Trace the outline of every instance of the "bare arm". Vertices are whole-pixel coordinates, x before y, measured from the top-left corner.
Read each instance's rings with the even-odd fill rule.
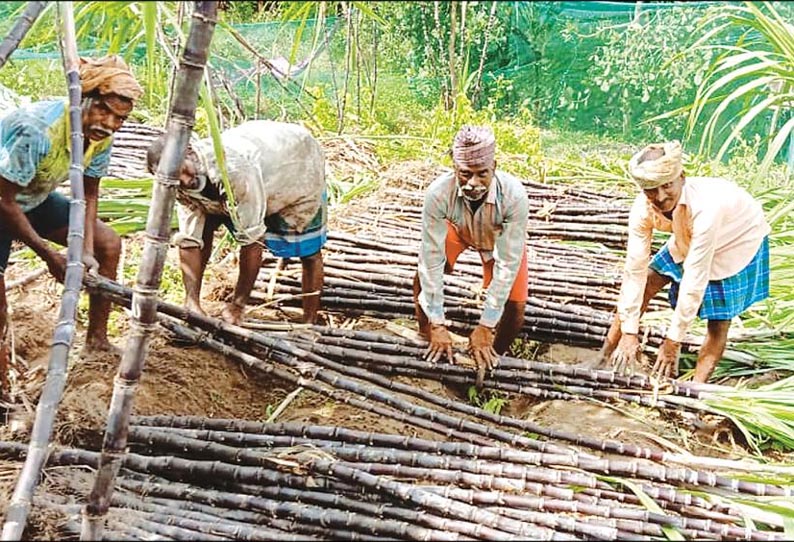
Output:
[[[53,249],[34,229],[16,201],[16,196],[19,190],[18,186],[0,177],[0,219],[7,227],[10,233],[22,241],[44,260],[53,275],[59,282],[63,282],[65,271],[65,257]]]
[[[87,255],[94,256],[94,233],[98,210],[98,205],[99,179],[94,177],[84,177],[85,202],[86,202],[84,241],[84,251]]]

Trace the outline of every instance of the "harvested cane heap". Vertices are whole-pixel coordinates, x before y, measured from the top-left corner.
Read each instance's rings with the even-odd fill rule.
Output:
[[[104,534],[110,539],[247,540],[492,540],[655,540],[677,539],[786,540],[780,518],[751,505],[764,499],[791,499],[792,485],[778,479],[747,481],[747,470],[764,470],[763,466],[680,454],[558,431],[526,420],[501,415],[406,384],[404,377],[430,379],[460,386],[475,384],[474,369],[464,364],[430,364],[422,359],[425,343],[387,333],[316,326],[283,326],[283,331],[260,331],[233,326],[160,302],[159,323],[177,339],[215,350],[250,368],[364,410],[414,426],[433,438],[409,437],[328,426],[171,416],[135,417],[129,433],[130,451],[123,459]],[[627,207],[601,195],[531,184],[526,187],[535,212],[527,230],[530,255],[530,294],[523,333],[527,339],[597,346],[603,339],[617,295],[621,259],[608,251],[624,243]],[[390,319],[412,317],[411,280],[415,270],[421,193],[389,190],[378,207],[338,220],[356,235],[335,229],[326,248],[324,309]],[[480,384],[489,389],[547,398],[571,399],[583,396],[629,401],[657,408],[699,413],[705,410],[702,400],[721,386],[669,382],[661,392],[650,379],[507,357]],[[34,506],[62,516],[67,532],[78,533],[80,505],[92,485],[84,467],[97,467],[97,451],[55,448],[48,463],[63,467],[35,497]],[[480,274],[476,256],[465,253],[446,285],[447,312],[465,334],[476,321]],[[261,300],[299,306],[300,280],[290,268],[273,263],[264,267],[256,291]],[[88,287],[128,307],[132,291],[120,285],[91,276]],[[27,448],[20,443],[0,442],[0,454],[7,459],[22,459]],[[559,239],[599,242],[598,249],[561,244]],[[646,340],[659,343],[662,332],[649,328]],[[265,322],[251,322],[251,328],[267,328]]]

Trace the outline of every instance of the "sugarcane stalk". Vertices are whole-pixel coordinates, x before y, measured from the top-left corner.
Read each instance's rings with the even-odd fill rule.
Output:
[[[479,459],[475,460],[411,451],[330,446],[325,448],[339,459],[348,462],[365,463],[376,462],[425,469],[465,472],[496,477],[538,481],[545,483],[565,484],[592,487],[595,483],[595,478],[550,471],[552,476],[563,476],[563,478],[546,478],[542,467],[528,470],[527,465],[558,468],[562,466],[573,467],[585,471],[629,475],[633,478],[718,487],[733,487],[733,481],[719,476],[695,472],[688,469],[671,469],[661,465],[644,464],[640,462],[603,459],[593,459],[563,455],[524,452],[520,455],[521,463],[491,463]],[[267,455],[200,440],[154,430],[144,430],[133,427],[131,431],[131,439],[145,441],[159,450],[188,453],[192,456],[211,457],[248,465],[260,465],[267,462]],[[748,492],[748,487],[737,487],[736,491]],[[574,475],[575,479],[565,478]]]
[[[619,453],[627,453],[631,448],[628,450],[622,444],[610,445],[599,441],[592,443],[588,443],[591,447],[595,447],[602,450],[611,448]],[[540,434],[548,434],[548,431],[540,427],[534,426],[527,427],[523,424],[520,428],[534,432],[540,432]],[[572,440],[579,444],[585,444],[580,437],[576,436]],[[648,454],[644,449],[638,452],[635,452],[637,457]],[[504,423],[505,419],[499,419],[500,423]],[[518,391],[523,391],[520,387],[515,389]],[[561,437],[555,434],[554,437]],[[434,397],[430,397],[431,401]],[[549,395],[548,393],[544,395]]]
[[[445,515],[487,526],[523,537],[541,540],[579,540],[571,535],[561,536],[555,531],[500,516],[466,504],[459,501],[455,501],[427,491],[419,487],[395,481],[382,476],[374,475],[361,469],[360,463],[354,466],[341,462],[321,459],[309,461],[308,465],[314,472],[331,475],[343,479],[358,483],[367,487],[386,492],[399,499],[412,502],[424,508],[438,511]]]
[[[222,541],[233,539],[232,537],[220,535],[212,534],[203,530],[199,531],[185,526],[179,526],[165,523],[162,521],[155,521],[153,513],[146,516],[138,514],[125,514],[124,522],[128,526],[136,527],[146,532],[159,536],[165,536],[177,540],[201,541],[199,540]],[[190,522],[190,520],[184,520],[182,523]]]
[[[552,377],[569,377],[585,381],[602,383],[634,390],[641,389],[654,390],[657,384],[648,376],[641,374],[624,375],[611,370],[592,369],[576,365],[557,364],[534,361],[504,355],[500,357],[499,368],[542,374]],[[428,343],[387,334],[366,331],[332,328],[313,325],[310,329],[319,343],[343,346],[374,353],[381,352],[395,355],[421,357],[426,350]],[[690,398],[703,399],[706,393],[729,391],[733,389],[729,386],[678,381],[670,379],[663,383],[670,388],[663,393],[677,395]]]
[[[634,529],[634,532],[656,535],[663,535],[658,525],[649,525],[639,520],[648,520],[648,511],[630,509],[624,510],[616,509],[603,506],[582,505],[575,502],[559,501],[545,498],[529,500],[534,504],[531,508],[552,512],[587,513],[594,515],[600,515],[604,517],[631,517],[633,523],[624,523],[623,528],[629,530]],[[699,538],[717,538],[716,534],[688,529],[683,529],[682,534]],[[290,489],[287,493],[292,492],[296,499],[312,499],[304,492],[296,492]],[[323,447],[325,443],[304,439],[302,443]],[[269,490],[259,490],[258,494],[270,496],[276,498]],[[539,494],[543,486],[538,485],[534,487]],[[295,446],[299,442],[286,443],[285,446]],[[179,448],[180,443],[172,442],[173,446]],[[389,450],[379,450],[379,453],[389,453]],[[522,504],[526,507],[527,499],[523,499]],[[190,448],[186,446],[183,450],[190,452]],[[493,450],[512,451],[497,448]],[[332,452],[336,454],[338,450],[333,448]],[[504,502],[501,498],[495,502]],[[130,436],[135,441],[136,436]],[[373,450],[369,447],[368,452]],[[546,486],[547,489],[553,486]],[[320,499],[327,499],[327,496]]]
[[[178,335],[218,351],[251,367],[293,382],[297,385],[329,396],[341,402],[346,403],[423,428],[431,430],[448,437],[452,437],[487,445],[493,442],[488,435],[489,431],[476,424],[469,426],[478,430],[482,435],[457,429],[461,424],[432,410],[421,407],[377,389],[365,388],[355,381],[342,377],[333,371],[321,370],[319,366],[309,365],[280,351],[269,352],[271,359],[296,369],[309,376],[296,378],[289,372],[277,369],[255,357],[178,325],[165,321],[163,325]],[[336,389],[332,389],[316,384],[315,379],[329,384],[334,388],[350,391],[364,397],[387,405],[392,408],[383,408],[368,401],[347,396]]]
[[[65,386],[69,355],[75,332],[75,321],[82,284],[83,270],[83,246],[85,223],[85,204],[83,178],[83,143],[81,89],[72,2],[64,2],[57,5],[61,21],[59,28],[62,40],[62,57],[69,98],[70,146],[69,178],[71,193],[67,239],[67,260],[58,321],[53,333],[47,375],[37,407],[29,445],[29,452],[17,482],[7,510],[2,532],[2,540],[20,540],[25,528],[33,494],[44,464],[55,418]],[[40,1],[28,5],[26,12],[31,24],[44,5]],[[15,27],[20,41],[30,25]]]
[[[287,371],[283,371],[263,362],[254,356],[239,351],[223,343],[211,340],[206,336],[162,318],[160,323],[176,334],[193,342],[203,344],[265,373],[269,373],[300,386],[322,393],[342,402],[347,403],[421,427],[435,431],[448,437],[453,437],[480,443],[491,443],[488,437],[489,429],[478,424],[471,425],[487,438],[483,438],[474,433],[460,431],[456,428],[461,422],[375,389],[366,389],[353,381],[298,361],[294,356],[302,354],[287,342],[279,341],[267,344],[281,345],[281,351],[268,352],[272,359],[297,369],[304,374],[308,371],[310,378],[296,377]],[[156,308],[164,313],[196,323],[209,330],[230,329],[236,328],[214,319],[191,313],[185,309],[160,302]],[[99,287],[111,292],[110,296],[113,300],[122,304],[129,303],[123,293],[126,289],[119,285],[93,276],[88,281],[94,289]],[[333,387],[341,387],[370,399],[375,399],[398,410],[396,413],[390,409],[380,407],[369,402],[347,396],[337,390],[325,388],[312,380],[318,379],[328,383]],[[512,440],[531,442],[532,440],[513,435]],[[260,339],[264,339],[265,335],[257,334]],[[437,422],[446,422],[443,426]]]
[[[130,523],[116,519],[114,515],[107,518],[108,524],[112,527],[105,531],[108,540],[175,540],[166,536],[157,534]],[[80,505],[66,503],[55,495],[49,494],[44,497],[37,497],[33,500],[36,504],[56,511],[67,516],[63,525],[75,535],[79,535],[81,528],[80,522],[78,521],[81,511]]]
[[[203,532],[207,530],[229,536],[235,539],[250,540],[278,540],[288,542],[319,540],[314,537],[300,536],[280,530],[233,520],[226,516],[227,511],[222,512],[223,515],[210,514],[203,512],[188,510],[179,510],[159,504],[138,499],[116,492],[111,499],[114,505],[147,513],[150,520],[163,523],[186,527],[195,531]],[[261,521],[264,517],[258,514],[257,518]]]
[[[352,512],[342,512],[337,510],[279,501],[251,495],[242,495],[216,490],[208,490],[180,484],[171,484],[167,485],[126,480],[125,485],[147,495],[189,500],[232,508],[259,510],[280,518],[289,517],[313,524],[328,526],[351,528],[373,534],[391,535],[401,539],[432,540],[458,540],[463,539],[458,534],[411,525],[404,522],[381,518],[376,519]]]
[[[757,495],[786,495],[787,489],[769,485],[732,479],[708,472],[702,472],[684,468],[673,468],[634,461],[611,460],[561,454],[538,453],[468,445],[460,446],[455,443],[438,443],[412,439],[411,453],[406,451],[363,448],[321,443],[339,458],[349,461],[364,462],[379,461],[424,468],[466,471],[481,474],[498,474],[505,477],[534,479],[526,471],[525,465],[558,467],[563,466],[572,467],[586,471],[626,475],[636,478],[699,486],[719,487],[742,493]],[[243,451],[227,446],[206,444],[193,435],[181,438],[175,435],[133,427],[134,438],[144,438],[153,443],[174,450],[188,450],[195,454],[206,453],[229,460],[248,461],[258,464],[261,454],[255,453],[250,455]],[[592,488],[596,479],[564,480],[540,478],[543,483],[569,483]],[[385,436],[364,435],[352,433],[370,444],[384,440],[399,443],[401,439],[389,439]],[[465,455],[478,460],[439,456],[441,452],[453,455]],[[487,460],[497,461],[503,464],[491,464]],[[425,451],[414,451],[422,447]]]
[[[251,332],[222,322],[218,320],[190,313],[185,309],[161,302],[155,305],[155,310],[181,318],[227,337],[235,343],[254,344],[268,351],[267,355],[280,362],[304,372],[309,370],[314,378],[328,383],[337,388],[342,388],[389,405],[414,417],[444,424],[451,429],[446,432],[467,440],[484,438],[489,439],[495,438],[516,444],[543,449],[550,449],[552,445],[444,414],[398,398],[377,388],[364,388],[357,383],[338,374],[350,374],[350,368],[297,348],[290,343],[281,339],[273,339],[263,334]],[[262,366],[255,357],[238,351],[224,344],[165,320],[161,324],[183,336],[234,357],[254,366]],[[388,389],[394,388],[436,402],[440,400],[432,394],[397,383],[369,372],[359,373],[355,371],[350,376],[363,377]],[[108,290],[122,297],[126,289],[119,285],[93,276],[90,281],[93,286]],[[335,372],[314,370],[301,360],[306,360],[326,367]],[[302,379],[297,384],[308,387]]]
[[[350,530],[344,530],[306,524],[299,521],[276,518],[262,513],[245,510],[227,508],[190,501],[161,498],[151,498],[152,503],[161,504],[178,509],[183,512],[197,511],[207,515],[217,513],[222,514],[223,519],[253,524],[260,528],[264,525],[282,531],[272,538],[276,540],[290,540],[291,533],[300,533],[294,540],[306,540],[331,538],[333,540],[345,540],[353,542],[383,541],[383,537],[365,534]],[[126,480],[122,478],[120,482],[121,487],[125,487]]]
[[[84,511],[81,540],[101,539],[102,522],[113,491],[113,481],[120,466],[126,444],[126,432],[136,386],[142,373],[150,334],[156,319],[157,294],[161,279],[170,233],[171,216],[183,158],[194,122],[195,111],[202,77],[207,60],[216,21],[217,1],[197,1],[192,16],[191,27],[183,53],[168,123],[166,144],[155,177],[142,258],[131,303],[133,308],[127,342],[115,380],[103,445],[102,457],[95,481]]]
[[[40,268],[16,280],[8,282],[6,285],[6,291],[8,292],[25,285],[33,281],[47,272],[47,268]]]
[[[298,491],[290,487],[257,487],[254,491],[257,496],[270,498],[276,500],[283,500],[312,504],[328,508],[337,508],[376,517],[386,517],[412,524],[422,524],[432,529],[462,534],[463,539],[517,540],[517,538],[509,533],[470,522],[445,518],[421,509],[411,509],[392,504],[386,505],[382,502],[370,503],[336,494],[331,494],[308,490]]]
[[[18,17],[9,33],[0,44],[0,68],[2,68],[12,54],[17,48],[46,6],[48,2],[38,1],[29,1],[26,6],[24,12]]]

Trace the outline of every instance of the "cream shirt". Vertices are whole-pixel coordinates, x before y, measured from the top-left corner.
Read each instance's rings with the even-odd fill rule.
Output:
[[[709,280],[721,280],[736,274],[749,264],[771,229],[765,219],[762,207],[748,192],[730,180],[705,177],[686,177],[679,202],[674,211],[672,220],[668,219],[652,205],[643,192],[637,196],[630,212],[628,245],[622,285],[618,305],[622,333],[637,334],[639,328],[640,310],[646,283],[653,230],[672,232],[667,244],[674,261],[683,264],[683,278],[680,286],[677,306],[666,337],[680,343],[699,310]]]
[[[222,138],[228,176],[236,202],[239,221],[235,237],[242,246],[262,240],[266,230],[265,217],[277,212],[291,229],[302,231],[313,219],[322,202],[322,195],[326,188],[323,150],[308,130],[299,125],[265,120],[253,120],[223,131]],[[229,215],[226,197],[211,199],[204,196],[202,192],[179,188],[176,192],[179,231],[173,241],[175,245],[184,248],[203,246],[203,233],[207,214]],[[199,172],[207,175],[208,183],[212,183],[222,195],[223,187],[211,137],[191,143],[201,160]]]

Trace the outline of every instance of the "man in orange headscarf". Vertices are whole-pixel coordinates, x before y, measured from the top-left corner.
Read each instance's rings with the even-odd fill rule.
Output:
[[[694,376],[695,382],[706,382],[723,355],[731,320],[754,303],[769,296],[769,266],[768,237],[770,230],[760,204],[746,191],[731,181],[719,178],[686,177],[683,170],[681,145],[676,141],[666,143],[650,145],[636,153],[629,162],[629,172],[642,191],[636,198],[629,217],[629,236],[623,281],[616,315],[602,348],[602,362],[610,362],[618,370],[632,366],[638,357],[640,346],[638,338],[639,321],[649,302],[666,284],[670,283],[669,300],[675,311],[665,339],[659,349],[653,371],[663,376],[677,377],[680,347],[688,328],[696,316],[708,321],[706,338],[700,350]],[[651,260],[650,255],[653,230],[673,233],[663,247]]]
[[[0,336],[3,340],[0,349],[0,388],[5,381],[8,355],[4,338],[7,325],[7,306],[4,275],[13,239],[21,240],[46,262],[49,270],[59,282],[63,281],[66,263],[64,255],[54,249],[47,240],[66,246],[69,220],[69,200],[55,189],[67,179],[70,163],[70,132],[67,100],[49,100],[37,102],[18,108],[0,120]],[[121,244],[119,236],[109,227],[97,219],[97,204],[99,181],[107,172],[114,133],[120,128],[143,91],[125,62],[119,56],[108,56],[98,59],[81,59],[79,69],[82,87],[82,129],[84,142],[83,155],[86,214],[84,246],[84,262],[90,272],[98,272],[108,278],[115,279]],[[110,302],[100,296],[91,296],[85,348],[104,350],[112,348],[106,336]]]
[[[414,301],[421,334],[430,342],[427,358],[435,362],[445,355],[452,363],[452,340],[447,330],[444,312],[443,273],[451,273],[460,254],[469,247],[478,251],[483,264],[483,286],[487,288],[481,318],[468,339],[470,350],[479,367],[494,368],[500,355],[506,352],[523,325],[525,304],[528,297],[528,277],[526,239],[529,204],[525,188],[520,180],[496,168],[494,135],[488,127],[464,126],[456,134],[452,148],[454,171],[441,175],[427,188],[422,215],[422,239],[417,272],[414,281]]]

